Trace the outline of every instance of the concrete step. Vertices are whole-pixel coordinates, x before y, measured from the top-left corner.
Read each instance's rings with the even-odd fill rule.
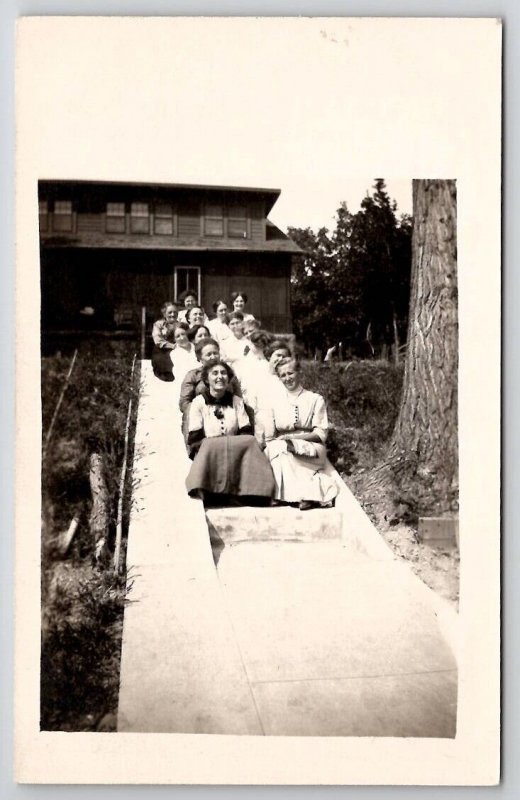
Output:
[[[340,542],[342,538],[342,522],[341,513],[335,509],[315,509],[304,511],[295,508],[282,506],[270,508],[256,508],[246,507],[206,509],[206,516],[208,527],[212,541],[221,540],[224,545],[252,541],[260,542],[275,541],[300,542],[312,542],[336,540]]]

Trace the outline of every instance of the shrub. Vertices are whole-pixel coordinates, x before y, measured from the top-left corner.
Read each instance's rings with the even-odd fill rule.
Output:
[[[399,408],[403,375],[403,368],[384,361],[354,361],[342,366],[335,363],[330,367],[314,362],[307,362],[302,365],[303,382],[306,387],[323,395],[327,403],[329,422],[331,426],[328,445],[330,458],[342,472],[348,475],[359,469],[371,466],[381,457],[394,427]]]

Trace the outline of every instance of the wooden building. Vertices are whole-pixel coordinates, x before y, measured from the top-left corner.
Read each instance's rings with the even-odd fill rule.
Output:
[[[164,300],[177,300],[185,289],[194,288],[211,318],[213,302],[221,298],[230,303],[230,292],[243,290],[249,298],[247,309],[261,320],[266,329],[279,333],[291,331],[290,293],[291,258],[301,250],[267,218],[280,193],[277,189],[170,184],[99,182],[72,180],[41,180],[39,184],[39,210],[41,262],[42,331],[73,330],[84,324],[87,315],[91,329],[114,330],[138,326],[145,306],[147,319],[157,318]]]

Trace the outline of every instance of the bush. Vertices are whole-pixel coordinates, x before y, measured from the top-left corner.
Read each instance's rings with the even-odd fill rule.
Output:
[[[373,466],[381,457],[393,430],[399,409],[404,368],[384,361],[352,361],[343,366],[335,363],[330,367],[314,362],[304,362],[302,366],[303,383],[306,387],[323,395],[326,401],[331,429],[328,442],[329,458],[347,476],[358,470]]]

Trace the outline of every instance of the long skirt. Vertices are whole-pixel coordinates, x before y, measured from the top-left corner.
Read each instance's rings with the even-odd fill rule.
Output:
[[[215,494],[271,498],[274,491],[274,480],[272,470],[253,435],[237,435],[207,438],[203,440],[186,479],[186,486],[190,496],[201,490]]]
[[[173,366],[171,358],[171,350],[169,349],[161,348],[154,344],[154,346],[151,357],[152,368],[155,376],[164,381],[171,382],[175,380],[173,373]]]
[[[274,440],[267,443],[265,452],[272,467],[276,485],[274,498],[290,503],[298,503],[302,501],[330,502],[338,495],[338,487],[333,477],[327,474],[324,470],[323,464],[318,463],[313,464],[311,459],[299,457],[287,451],[287,443],[282,440]]]

